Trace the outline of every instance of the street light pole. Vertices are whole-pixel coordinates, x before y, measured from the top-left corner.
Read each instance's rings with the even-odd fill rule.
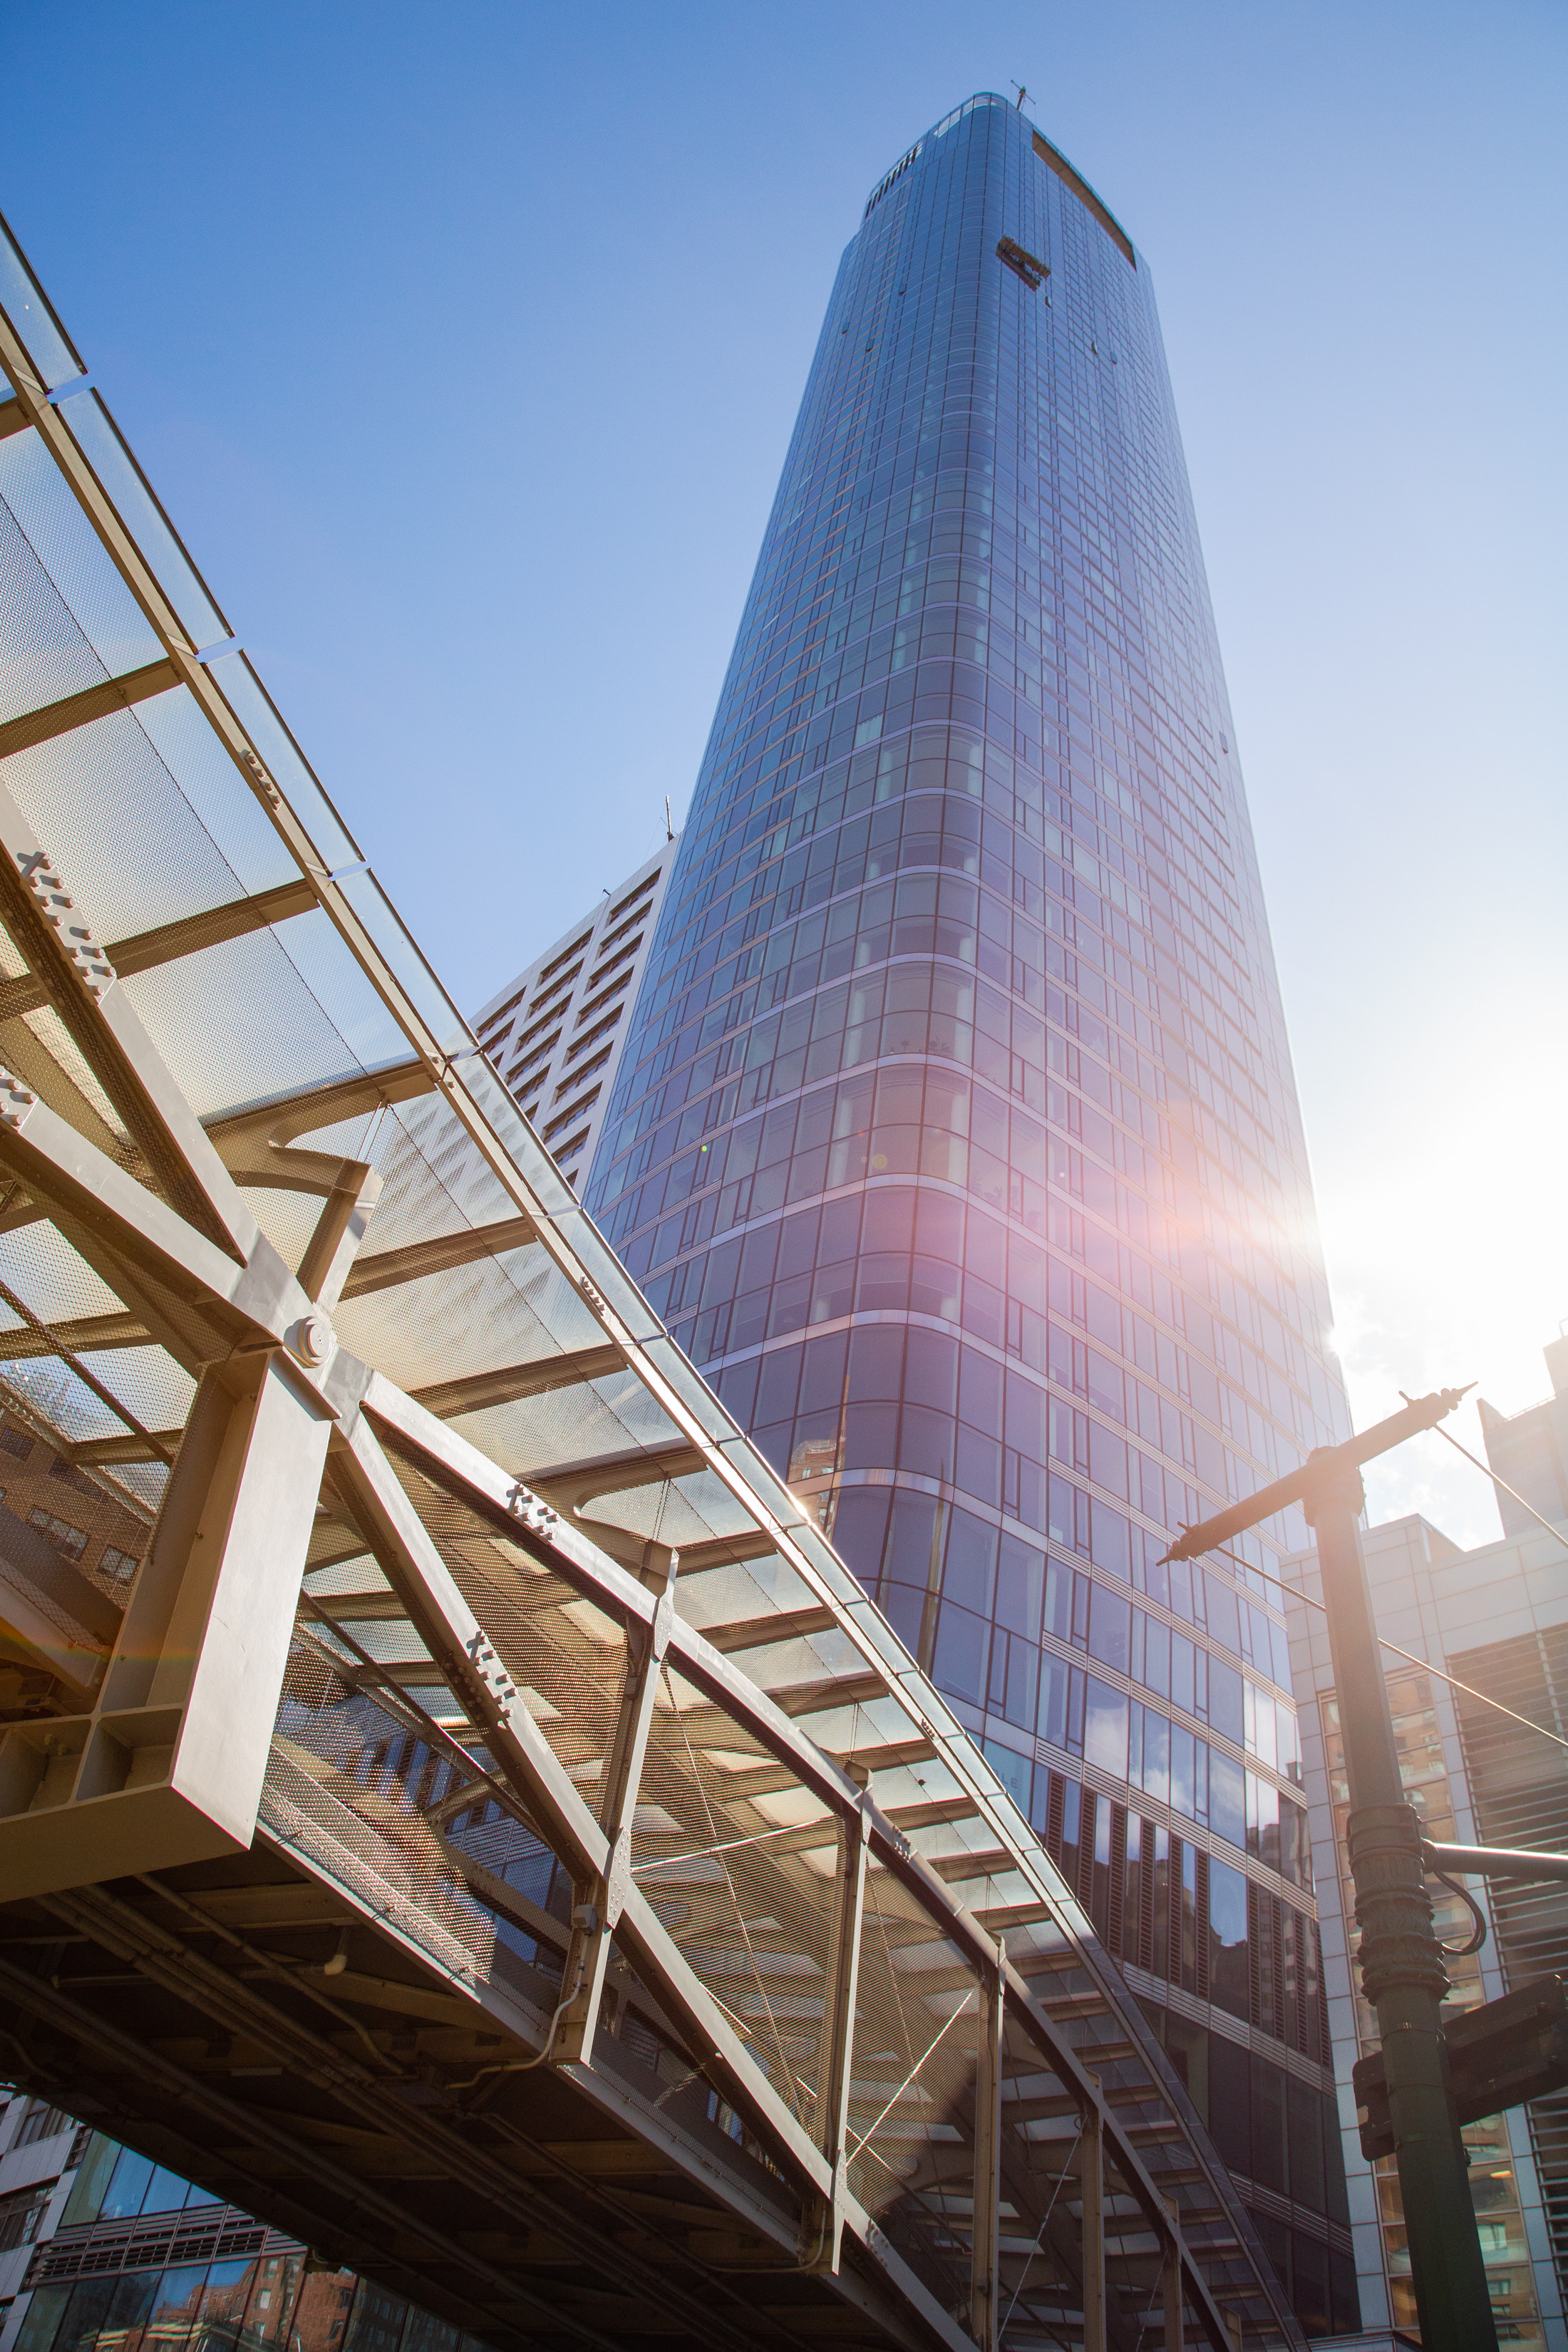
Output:
[[[1310,1458],[1325,1467],[1303,1502],[1316,1538],[1350,1795],[1347,1837],[1360,1942],[1363,1989],[1377,2017],[1422,2342],[1427,2352],[1491,2352],[1498,2340],[1468,2179],[1468,2159],[1449,2094],[1439,2005],[1450,1987],[1425,1879],[1421,1821],[1405,1797],[1358,1525],[1364,1500],[1359,1468],[1321,1454]]]
[[[1298,1501],[1315,1530],[1349,1784],[1348,1857],[1355,1893],[1363,1987],[1377,2015],[1419,2324],[1425,2352],[1495,2352],[1498,2341],[1468,2179],[1468,2163],[1449,2090],[1439,2006],[1449,1983],[1426,1886],[1421,1823],[1405,1793],[1358,1522],[1364,1502],[1360,1465],[1452,1412],[1464,1392],[1449,1390],[1424,1398],[1363,1435],[1310,1455],[1302,1469],[1181,1536],[1166,1557],[1189,1559]]]

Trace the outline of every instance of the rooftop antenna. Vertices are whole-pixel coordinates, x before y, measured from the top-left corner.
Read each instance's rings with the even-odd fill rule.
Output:
[[[1022,110],[1028,93],[1025,85],[1016,80],[1012,80],[1011,86],[1015,87],[1018,93],[1016,110]]]
[[[665,806],[667,827],[667,842],[673,842],[675,837],[673,829],[671,814],[670,797],[667,794],[665,798]]]

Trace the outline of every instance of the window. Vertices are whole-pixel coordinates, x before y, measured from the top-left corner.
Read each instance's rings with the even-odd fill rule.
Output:
[[[513,995],[480,1024],[478,1034],[482,1038],[487,1033],[494,1030],[499,1023],[514,1011],[522,999],[525,990],[520,988]]]
[[[140,1565],[139,1558],[110,1545],[105,1545],[99,1565],[103,1573],[120,1582],[129,1581]]]
[[[584,932],[549,963],[541,970],[538,979],[541,984],[549,980],[567,960],[586,946],[593,934],[591,926],[589,930]]]
[[[655,872],[639,884],[610,910],[608,922],[614,924],[620,920],[628,908],[652,890],[659,878],[659,871]]]
[[[39,1529],[55,1547],[73,1560],[80,1559],[88,1540],[87,1532],[50,1514],[45,1507],[37,1507],[28,1513],[29,1523]]]
[[[26,1432],[10,1423],[0,1424],[0,1450],[24,1462],[29,1458],[33,1450],[33,1441]]]
[[[62,2111],[37,2101],[32,2101],[13,2146],[19,2148],[42,2140],[68,2128],[71,2119]]]
[[[0,2199],[0,2252],[33,2242],[56,2182],[52,2180],[16,2190]]]

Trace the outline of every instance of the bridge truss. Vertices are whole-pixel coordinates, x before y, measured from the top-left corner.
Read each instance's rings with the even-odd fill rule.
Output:
[[[41,1571],[0,1524],[0,2043],[9,2073],[210,2189],[502,2347],[772,2347],[1297,2346],[1301,2337],[1226,2176],[1131,1996],[1019,1811],[815,1526],[679,1353],[524,1124],[387,901],[213,602],[17,249],[0,266],[0,1378],[11,1412],[150,1531],[130,1595],[66,1564]]]

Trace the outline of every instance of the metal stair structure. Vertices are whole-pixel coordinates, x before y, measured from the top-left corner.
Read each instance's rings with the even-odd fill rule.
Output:
[[[518,1113],[388,902],[212,599],[9,236],[0,258],[0,1380],[7,1410],[149,1530],[130,1594],[0,1536],[0,2062],[16,2080],[498,2347],[907,2347],[1281,2346],[1303,2340],[1225,2173],[1140,2011],[1023,1816],[818,1530],[674,1347]]]

